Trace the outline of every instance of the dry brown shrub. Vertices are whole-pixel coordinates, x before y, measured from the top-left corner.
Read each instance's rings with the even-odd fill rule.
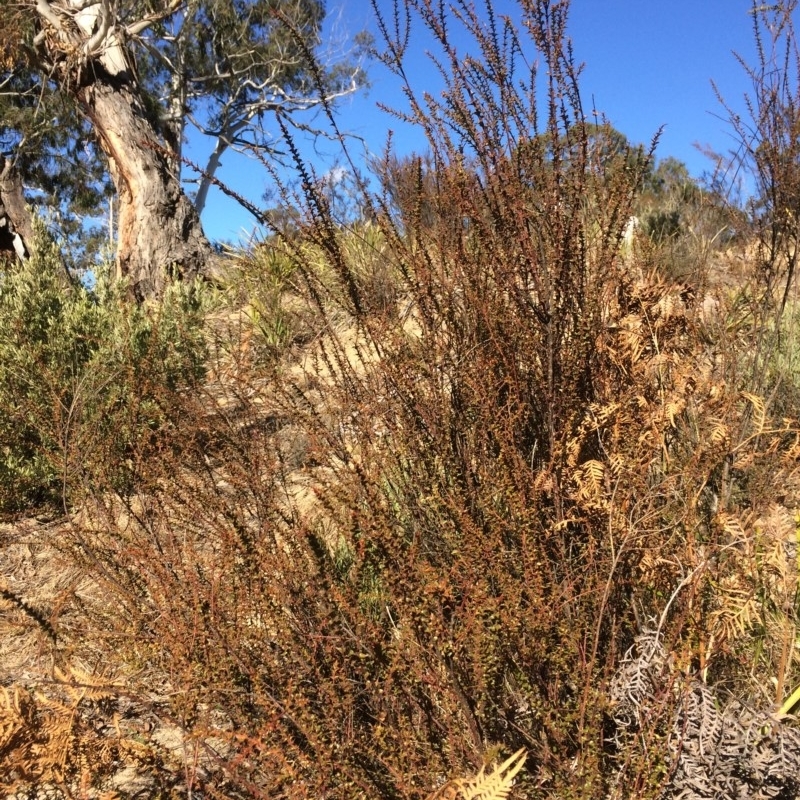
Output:
[[[247,344],[225,350],[205,384],[159,387],[152,401],[161,422],[127,449],[123,485],[115,463],[85,465],[83,509],[73,517],[68,544],[103,592],[82,608],[93,642],[139,699],[158,689],[157,711],[178,731],[185,789],[212,797],[425,798],[433,790],[461,792],[490,754],[528,751],[528,766],[513,790],[518,797],[658,796],[670,776],[663,729],[678,702],[669,685],[657,688],[657,708],[627,753],[613,750],[607,691],[623,655],[650,619],[660,619],[669,659],[680,670],[744,694],[754,665],[768,670],[780,690],[791,685],[796,575],[789,557],[791,495],[797,482],[797,423],[774,417],[762,390],[742,380],[741,349],[753,323],[722,295],[712,330],[695,287],[665,282],[641,254],[638,277],[619,256],[621,239],[646,156],[632,152],[633,169],[617,170],[603,160],[603,127],[586,125],[565,30],[567,4],[531,0],[520,3],[532,42],[553,80],[541,110],[527,69],[519,34],[504,20],[461,14],[481,58],[456,53],[436,4],[414,1],[396,9],[397,32],[384,20],[386,66],[402,74],[404,12],[417,15],[439,45],[446,90],[441,99],[411,95],[412,117],[428,133],[431,155],[399,165],[390,155],[376,166],[384,191],[362,197],[371,221],[341,226],[302,161],[292,229],[273,232],[292,269],[292,301],[313,319],[313,332],[258,359]],[[8,694],[5,729],[16,742],[29,706]],[[362,251],[367,229],[380,245],[373,264]]]

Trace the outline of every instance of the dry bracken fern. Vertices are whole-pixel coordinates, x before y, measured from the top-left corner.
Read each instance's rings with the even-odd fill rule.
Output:
[[[483,767],[474,779],[456,779],[448,782],[429,796],[427,800],[506,800],[509,796],[515,778],[524,765],[527,753],[524,749],[520,749],[504,762],[498,765],[488,775]]]
[[[716,690],[696,677],[676,673],[657,631],[640,634],[635,645],[623,660],[611,686],[612,717],[617,726],[616,741],[620,753],[628,753],[644,739],[637,738],[667,694],[674,697],[674,708],[666,739],[670,767],[668,780],[662,788],[661,800],[703,800],[720,797],[760,800],[797,797],[800,789],[800,733],[770,710],[754,709],[735,700],[726,701]]]

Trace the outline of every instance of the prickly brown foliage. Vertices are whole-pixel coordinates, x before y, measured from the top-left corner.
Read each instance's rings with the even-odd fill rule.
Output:
[[[778,301],[782,312],[785,307],[793,281],[797,259],[796,220],[800,209],[797,205],[800,194],[800,173],[798,169],[798,126],[800,122],[800,60],[793,20],[797,2],[788,1],[769,6],[753,3],[751,11],[758,61],[752,66],[739,59],[753,85],[753,93],[746,98],[748,115],[744,118],[730,111],[730,123],[740,147],[736,160],[755,178],[756,191],[752,203],[752,214],[758,232],[759,256],[769,297]]]
[[[757,267],[750,292],[748,313],[753,317],[756,337],[750,360],[747,389],[766,395],[778,393],[781,379],[775,375],[772,365],[786,347],[786,331],[782,330],[783,316],[796,297],[796,273],[798,254],[797,218],[800,213],[800,137],[800,54],[794,23],[797,7],[797,0],[784,0],[770,5],[753,2],[750,10],[757,56],[754,63],[748,63],[741,55],[736,57],[752,85],[752,90],[745,97],[745,113],[738,113],[716,88],[718,98],[728,117],[728,123],[736,145],[728,156],[716,156],[720,186],[732,194],[742,191],[738,180],[743,179],[751,186],[745,206],[753,238],[753,257]]]
[[[628,171],[608,170],[594,128],[589,136],[564,35],[566,6],[536,3],[525,9],[532,40],[553,74],[549,108],[534,105],[536,73],[512,74],[523,44],[511,27],[485,28],[476,16],[464,18],[483,57],[461,60],[431,6],[415,8],[444,51],[445,101],[411,107],[430,137],[432,179],[402,192],[395,212],[386,195],[368,199],[398,282],[396,313],[372,310],[344,237],[310,176],[304,179],[308,238],[328,267],[321,271],[295,239],[286,239],[298,269],[298,290],[336,325],[307,349],[304,368],[264,379],[270,423],[259,419],[251,399],[238,395],[235,422],[223,407],[198,422],[210,398],[196,398],[174,415],[193,420],[194,440],[173,463],[166,442],[157,462],[144,464],[149,488],[140,496],[99,505],[81,541],[105,541],[103,559],[131,617],[139,620],[138,647],[161,649],[173,683],[185,688],[173,713],[202,728],[200,705],[223,706],[234,722],[230,743],[240,755],[224,767],[232,783],[269,796],[367,795],[420,797],[450,775],[474,769],[490,746],[531,748],[540,782],[577,796],[601,791],[600,692],[630,589],[624,577],[610,589],[614,564],[606,530],[610,511],[602,502],[613,474],[590,416],[614,386],[615,369],[602,345],[619,302],[614,293],[630,290],[616,256],[643,157]],[[112,524],[121,502],[127,529]]]
[[[438,4],[411,0],[382,22],[386,65],[401,75],[407,17],[422,23],[435,41],[446,92],[437,99],[408,92],[411,119],[428,134],[430,154],[401,164],[389,153],[376,169],[383,191],[360,186],[368,219],[344,226],[291,137],[285,147],[297,160],[299,184],[280,189],[292,206],[291,225],[275,229],[231,288],[232,307],[209,315],[209,369],[205,382],[165,384],[151,398],[158,420],[126,450],[126,483],[117,481],[114,463],[92,458],[82,473],[86,500],[71,518],[67,546],[95,584],[47,613],[60,658],[112,659],[131,694],[146,698],[178,734],[186,792],[209,797],[455,797],[475,788],[464,775],[496,775],[490,765],[524,748],[528,759],[509,797],[653,797],[682,788],[669,782],[677,755],[669,734],[676,710],[691,705],[693,680],[754,703],[750,674],[757,669],[780,702],[793,682],[796,569],[789,544],[799,492],[796,421],[775,417],[758,392],[740,392],[741,348],[753,336],[753,318],[738,314],[737,296],[699,297],[700,288],[659,279],[652,248],[622,252],[621,239],[647,158],[639,149],[609,159],[608,129],[585,123],[565,28],[567,3],[523,1],[523,34],[490,14],[481,19],[464,3],[443,17]],[[658,664],[650,683],[618,664],[651,618],[659,619]],[[471,56],[453,50],[449,25],[465,25],[476,49]],[[634,735],[626,739],[620,697],[633,703]],[[108,789],[107,765],[99,765],[92,788]]]

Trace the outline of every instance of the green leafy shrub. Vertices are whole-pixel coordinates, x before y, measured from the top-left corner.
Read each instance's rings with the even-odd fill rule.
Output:
[[[67,277],[57,245],[48,240],[40,226],[36,255],[22,264],[12,265],[0,280],[0,512],[17,512],[66,500],[93,468],[121,469],[133,441],[162,424],[161,394],[178,390],[202,377],[205,350],[200,294],[196,287],[172,287],[158,307],[138,307],[126,302],[124,288],[101,274],[93,290]]]

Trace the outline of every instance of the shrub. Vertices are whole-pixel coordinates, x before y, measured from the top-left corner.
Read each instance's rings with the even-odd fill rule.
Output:
[[[159,307],[141,308],[126,303],[122,285],[114,286],[101,274],[94,290],[68,279],[56,244],[48,240],[40,225],[35,256],[21,264],[11,265],[0,281],[0,479],[0,512],[17,512],[44,505],[51,506],[66,502],[94,466],[120,470],[133,441],[160,424],[160,392],[178,390],[203,376],[204,347],[200,296],[197,288],[173,287]]]
[[[499,754],[528,750],[528,768],[515,789],[521,797],[659,797],[671,777],[670,727],[683,698],[668,678],[647,692],[654,711],[629,737],[608,735],[615,716],[608,690],[623,654],[653,618],[659,620],[657,680],[673,669],[753,697],[752,669],[774,678],[776,696],[790,683],[797,574],[787,544],[793,522],[775,502],[775,485],[797,487],[798,425],[775,418],[741,366],[755,318],[720,303],[718,326],[702,326],[693,290],[657,276],[647,250],[637,279],[620,257],[620,243],[650,157],[639,148],[620,151],[610,128],[586,124],[565,28],[568,3],[522,0],[523,25],[549,79],[539,87],[517,30],[488,11],[485,22],[465,3],[449,18],[435,2],[410,0],[378,23],[385,38],[384,63],[403,80],[404,26],[413,14],[432,37],[446,90],[438,99],[407,88],[411,117],[427,134],[430,154],[399,164],[390,152],[376,165],[377,193],[361,185],[368,221],[340,222],[286,129],[285,150],[295,158],[300,180],[286,228],[275,222],[266,252],[250,263],[238,296],[250,303],[270,357],[229,384],[221,373],[196,383],[192,316],[180,302],[171,325],[140,311],[117,323],[113,383],[126,393],[100,392],[112,428],[84,447],[89,464],[125,465],[123,472],[92,466],[83,473],[87,502],[72,531],[77,552],[107,591],[89,610],[101,645],[125,668],[130,693],[161,687],[158,715],[179,725],[184,738],[186,791],[233,797],[422,798],[453,775],[468,775]],[[294,339],[296,360],[283,358],[287,295],[314,319],[314,335]],[[471,57],[453,48],[450,25],[463,24],[476,50]],[[178,377],[166,379],[161,364],[174,363]]]
[[[166,437],[151,455],[135,453],[149,487],[137,497],[97,496],[100,523],[83,535],[106,564],[128,613],[103,620],[108,636],[137,665],[159,662],[178,693],[171,709],[197,743],[210,730],[210,709],[224,709],[235,733],[221,734],[236,754],[223,760],[216,783],[258,796],[421,797],[448,777],[471,773],[491,750],[531,749],[534,781],[563,796],[591,796],[603,793],[602,685],[612,669],[618,640],[630,631],[636,547],[615,555],[617,535],[628,541],[612,489],[619,471],[604,448],[614,435],[610,397],[619,393],[625,373],[608,345],[612,320],[635,314],[639,325],[661,295],[637,297],[618,260],[619,245],[648,155],[629,152],[629,169],[609,169],[603,144],[606,130],[586,123],[565,39],[566,6],[532,1],[522,6],[533,44],[554,77],[542,110],[513,65],[524,62],[520,35],[503,21],[497,31],[469,13],[462,19],[481,56],[464,59],[427,3],[415,8],[443,51],[444,100],[412,100],[415,120],[429,133],[431,170],[416,161],[399,193],[391,157],[377,167],[386,192],[364,196],[372,218],[358,248],[359,227],[337,225],[310,175],[294,205],[303,214],[299,229],[275,233],[295,266],[294,288],[328,323],[302,353],[303,364],[239,392],[235,411],[214,401],[213,392],[184,397],[172,410],[179,455]],[[639,475],[661,451],[655,439],[640,451],[629,471]],[[400,42],[386,41],[388,66],[401,74]],[[299,466],[286,453],[301,438],[307,451]],[[647,385],[648,414],[657,414],[659,388]],[[681,327],[665,314],[664,349],[674,346],[666,334]],[[644,337],[638,352],[662,358]],[[114,503],[127,508],[121,525]]]

